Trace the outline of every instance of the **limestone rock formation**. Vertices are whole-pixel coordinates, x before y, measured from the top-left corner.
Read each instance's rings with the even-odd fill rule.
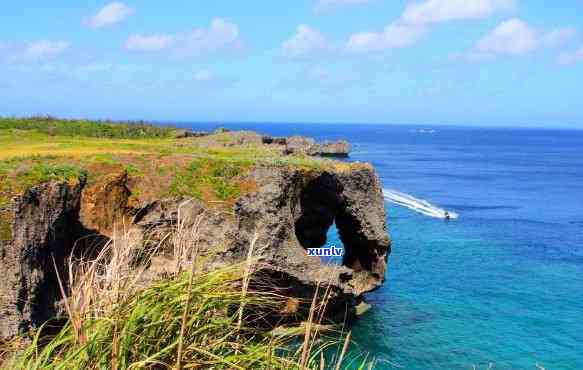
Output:
[[[201,131],[193,131],[189,129],[179,129],[175,131],[174,136],[175,138],[180,139],[194,137],[202,137],[210,135],[210,133],[209,132]]]
[[[251,244],[262,266],[256,273],[252,288],[265,289],[259,282],[269,281],[278,292],[290,297],[290,302],[274,320],[279,323],[292,322],[304,319],[314,294],[322,295],[329,285],[330,297],[326,317],[332,321],[342,322],[353,318],[365,294],[378,288],[384,281],[387,258],[390,252],[390,243],[385,222],[385,210],[380,181],[371,165],[354,163],[335,170],[300,169],[282,165],[258,165],[250,171],[249,180],[256,184],[255,190],[244,194],[238,199],[230,212],[210,207],[199,201],[186,199],[163,199],[152,202],[139,209],[133,208],[128,201],[127,174],[116,176],[83,191],[84,179],[75,185],[64,183],[48,183],[31,188],[17,200],[14,210],[13,239],[2,251],[0,265],[6,273],[6,282],[1,289],[0,306],[0,337],[7,337],[41,324],[58,313],[57,302],[61,299],[53,257],[60,277],[66,277],[65,267],[76,240],[89,232],[110,235],[111,221],[99,219],[115,217],[124,210],[133,226],[145,243],[165,239],[169,231],[178,224],[188,228],[198,222],[197,242],[207,270],[245,260]],[[324,246],[329,228],[335,223],[346,252],[340,265],[326,265],[317,257],[308,256],[307,249]]]
[[[205,208],[200,202],[183,200],[156,201],[138,212],[135,221],[148,236],[148,240],[161,239],[171,225],[176,224],[179,218],[187,224],[192,224],[197,216],[203,215],[200,226],[201,233],[198,238],[201,255],[212,256],[207,264],[215,266],[244,261],[252,241],[256,237],[255,247],[265,267],[258,273],[262,281],[269,280],[284,294],[300,299],[301,303],[293,313],[295,317],[301,316],[301,310],[306,311],[319,284],[331,287],[331,297],[327,316],[332,320],[339,321],[352,318],[355,313],[355,306],[360,303],[365,293],[379,288],[384,281],[387,257],[390,252],[390,243],[385,224],[385,212],[381,186],[374,170],[370,165],[356,164],[348,171],[306,171],[286,167],[260,166],[252,170],[251,177],[260,190],[242,196],[234,206],[234,214],[228,216],[221,212]],[[308,256],[307,249],[320,247],[325,244],[328,230],[335,222],[346,252],[341,266],[324,264],[318,257]],[[285,322],[286,317],[279,317],[278,322]]]
[[[300,136],[284,137],[275,137],[266,135],[262,135],[253,131],[231,131],[220,129],[211,134],[207,135],[194,132],[187,132],[184,130],[178,130],[177,134],[179,138],[195,138],[192,143],[195,145],[206,147],[219,146],[227,147],[248,146],[264,146],[270,148],[275,148],[285,154],[302,154],[310,156],[329,157],[348,157],[351,150],[351,145],[346,141],[342,140],[334,142],[326,142],[318,143],[314,138]]]
[[[314,139],[300,136],[295,136],[287,139],[286,146],[286,151],[288,154],[297,153],[302,153],[310,156],[329,157],[348,157],[351,150],[351,145],[346,141],[342,140],[335,142],[329,142],[317,143]]]
[[[311,146],[308,150],[308,154],[313,156],[328,157],[348,157],[351,150],[351,145],[346,141],[343,140],[335,142],[326,142],[318,144]]]
[[[57,278],[57,272],[66,285],[67,271],[65,267],[81,229],[79,222],[80,195],[86,179],[81,178],[78,184],[73,185],[66,183],[47,183],[30,188],[22,196],[15,200],[13,215],[12,241],[3,247],[0,256],[0,264],[3,274],[4,282],[0,288],[0,339],[13,336],[32,327],[37,327],[57,315],[57,303],[62,297]]]

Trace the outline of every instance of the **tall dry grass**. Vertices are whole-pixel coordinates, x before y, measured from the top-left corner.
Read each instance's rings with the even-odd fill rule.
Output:
[[[255,328],[254,321],[271,311],[279,310],[286,297],[282,297],[273,292],[259,292],[249,289],[251,279],[258,266],[264,247],[259,246],[257,234],[250,241],[246,261],[212,271],[204,271],[197,267],[199,226],[204,214],[190,223],[180,213],[174,228],[155,245],[144,252],[144,242],[136,231],[118,232],[99,252],[96,258],[69,261],[68,287],[61,284],[68,321],[56,335],[48,337],[42,327],[37,331],[30,345],[7,361],[2,368],[9,369],[139,369],[143,368],[186,369],[356,369],[373,368],[374,363],[366,362],[366,357],[346,360],[350,342],[350,333],[330,339],[321,335],[319,329],[330,295],[330,287],[324,282],[317,288],[324,290],[323,300],[316,291],[301,340],[278,336]],[[153,279],[148,268],[163,246],[174,269],[170,276]],[[140,255],[140,263],[136,265],[136,255]],[[172,248],[166,248],[169,241]]]

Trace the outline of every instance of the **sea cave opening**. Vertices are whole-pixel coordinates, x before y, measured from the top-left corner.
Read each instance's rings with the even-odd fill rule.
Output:
[[[370,259],[366,254],[367,250],[358,247],[361,243],[361,226],[357,219],[347,212],[347,205],[343,193],[343,187],[337,177],[328,173],[323,173],[306,184],[301,189],[295,211],[295,234],[300,244],[304,249],[328,247],[332,245],[343,248],[344,252],[342,257],[338,256],[331,257],[320,257],[324,264],[343,265],[353,269],[359,270],[366,267],[366,261]]]

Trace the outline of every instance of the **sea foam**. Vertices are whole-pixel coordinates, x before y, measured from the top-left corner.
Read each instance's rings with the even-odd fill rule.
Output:
[[[448,212],[451,219],[456,219],[460,216],[457,213],[445,210],[436,206],[425,200],[415,198],[414,196],[391,189],[383,189],[384,198],[389,202],[405,207],[424,215],[435,218],[445,219]]]

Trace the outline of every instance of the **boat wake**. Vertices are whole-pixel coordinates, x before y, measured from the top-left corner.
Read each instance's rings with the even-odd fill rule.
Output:
[[[443,219],[447,218],[446,214],[449,214],[450,219],[456,219],[460,216],[456,213],[444,210],[432,204],[425,200],[418,199],[410,195],[395,190],[387,189],[383,189],[384,198],[389,202],[408,208],[416,212],[430,217]]]

